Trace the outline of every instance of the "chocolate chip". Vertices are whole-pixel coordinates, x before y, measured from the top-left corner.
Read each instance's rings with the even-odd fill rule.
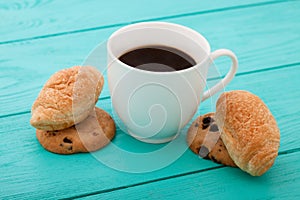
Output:
[[[219,131],[218,126],[216,124],[212,124],[214,125],[211,125],[209,131],[214,132],[215,132]]]
[[[194,126],[197,127],[199,127],[199,123],[197,121]]]
[[[209,151],[207,147],[203,146],[201,146],[199,152],[199,156],[203,158],[207,158]]]
[[[56,132],[57,133],[59,132],[56,130],[54,131],[47,131],[47,136],[56,136]]]
[[[64,144],[65,143],[72,143],[72,141],[66,137],[63,139]]]
[[[210,117],[206,117],[204,118],[203,118],[202,122],[205,124],[209,124],[215,121],[214,120],[214,119]]]
[[[203,124],[202,127],[203,131],[204,130],[209,127],[209,124]]]
[[[72,151],[72,146],[69,146],[68,149],[70,151]]]
[[[59,146],[63,147],[63,146],[62,142]]]
[[[221,152],[221,149],[218,149],[219,152]]]
[[[94,132],[93,131],[93,136],[98,136],[99,134],[100,133]]]

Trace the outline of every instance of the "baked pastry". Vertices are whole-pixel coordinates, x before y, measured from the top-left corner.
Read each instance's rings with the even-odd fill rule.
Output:
[[[228,151],[230,156],[238,167],[254,176],[259,176],[265,173],[273,164],[278,154],[280,139],[280,132],[276,122],[273,116],[268,108],[259,97],[246,91],[237,90],[239,91],[232,91],[223,93],[217,101],[215,119],[221,131],[221,137]]]
[[[69,128],[62,130],[56,131],[52,131],[36,130],[36,135],[38,140],[43,147],[47,150],[54,153],[63,154],[71,154],[83,152],[90,152],[95,151],[103,147],[108,144],[115,134],[116,129],[115,124],[113,120],[109,114],[99,108],[95,107],[95,111],[92,111],[88,117],[83,121]]]
[[[187,141],[190,148],[194,153],[205,159],[209,159],[214,162],[229,166],[236,167],[235,163],[233,161],[230,157],[224,144],[220,137],[220,133],[217,125],[214,118],[214,113],[207,113],[206,115],[200,116],[193,122],[188,131],[187,136]]]
[[[58,72],[51,76],[42,89],[32,107],[31,112],[32,116],[30,121],[31,125],[38,129],[47,131],[58,130],[62,130],[80,122],[85,119],[94,108],[95,104],[97,101],[103,86],[104,80],[102,75],[96,68],[75,66],[71,68],[65,69]]]

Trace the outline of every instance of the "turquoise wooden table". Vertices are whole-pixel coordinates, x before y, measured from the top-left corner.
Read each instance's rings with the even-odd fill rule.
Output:
[[[100,199],[276,199],[300,199],[300,136],[298,128],[300,128],[300,89],[300,0],[220,0],[208,1],[190,0],[186,1],[178,0],[119,0],[101,1],[93,0],[72,0],[68,1],[50,0],[0,0],[0,147],[0,199],[63,199],[67,198]],[[114,145],[125,151],[140,154],[158,150],[168,144],[157,145],[142,143],[130,137],[118,126],[116,136],[110,145],[94,154],[79,154],[66,156],[49,153],[42,148],[36,139],[35,130],[29,123],[31,106],[45,82],[55,72],[61,69],[82,64],[93,49],[108,38],[111,33],[125,25],[144,21],[162,21],[178,23],[194,29],[204,35],[211,44],[212,49],[227,48],[235,52],[239,60],[239,69],[235,79],[224,90],[242,89],[251,91],[262,98],[275,116],[281,131],[281,143],[278,157],[273,167],[261,177],[253,177],[236,168],[226,167],[200,158],[187,149],[176,159],[159,169],[141,173],[129,172],[131,167],[138,167],[140,163],[136,160],[126,160],[119,151],[114,150]],[[107,83],[96,105],[113,115]],[[197,115],[213,111],[217,96],[201,105]],[[219,59],[216,64],[221,75],[227,71],[228,59]],[[179,146],[186,146],[184,132],[177,140]],[[162,155],[161,160],[167,159],[168,155]],[[215,80],[211,79],[208,84]]]

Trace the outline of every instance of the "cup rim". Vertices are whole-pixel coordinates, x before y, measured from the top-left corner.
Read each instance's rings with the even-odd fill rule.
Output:
[[[173,23],[167,22],[139,22],[137,23],[131,24],[123,27],[117,30],[111,34],[108,40],[107,45],[107,50],[109,55],[112,56],[112,62],[108,64],[110,65],[114,62],[121,64],[127,68],[131,70],[137,71],[142,73],[155,74],[160,74],[164,75],[168,74],[181,73],[190,71],[195,69],[199,66],[206,62],[209,57],[209,56],[211,49],[210,45],[204,36],[199,33],[196,31],[188,27],[181,25]],[[201,62],[197,63],[191,67],[184,69],[180,70],[176,70],[168,72],[161,72],[144,70],[132,67],[129,65],[121,61],[113,54],[111,46],[111,39],[117,35],[132,28],[139,28],[140,26],[144,26],[146,25],[150,25],[149,28],[151,28],[151,24],[155,29],[155,26],[164,25],[167,27],[175,27],[186,30],[200,38],[204,43],[206,48],[203,48],[205,52],[207,55]]]

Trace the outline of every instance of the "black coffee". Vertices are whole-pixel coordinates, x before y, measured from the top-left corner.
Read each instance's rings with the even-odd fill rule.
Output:
[[[163,46],[145,46],[128,52],[119,57],[119,60],[128,65],[132,67],[148,71],[163,72],[177,71],[189,68],[196,64],[195,60],[190,56],[182,51],[171,47]]]

